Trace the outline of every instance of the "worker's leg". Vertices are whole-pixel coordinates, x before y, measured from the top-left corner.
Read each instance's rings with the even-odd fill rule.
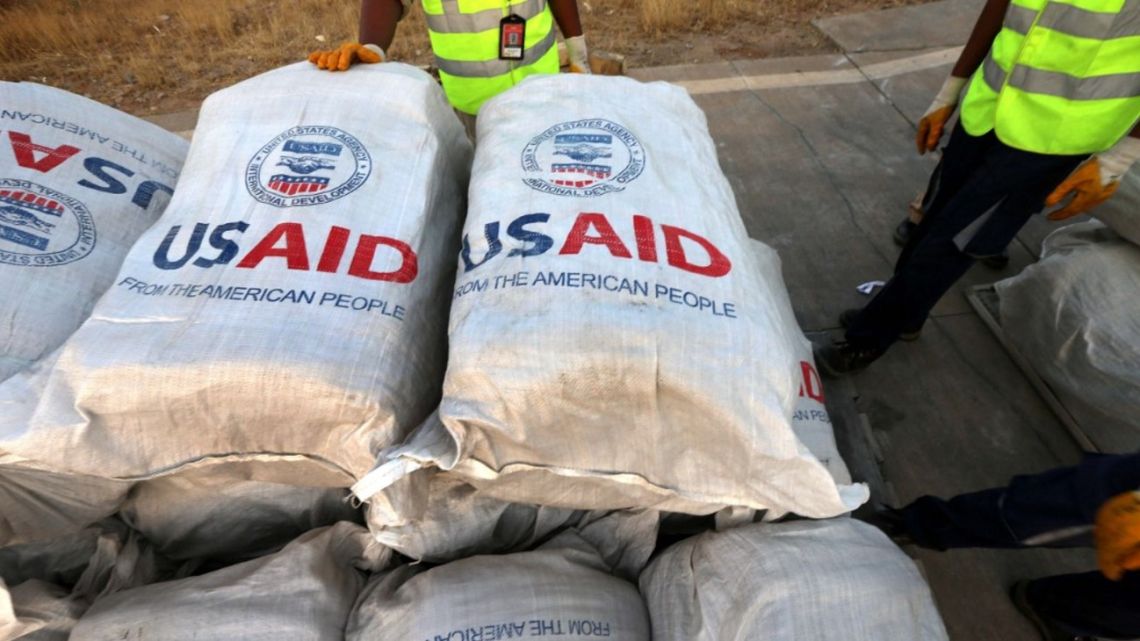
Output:
[[[1120,581],[1110,581],[1099,572],[1085,573],[1047,577],[1029,582],[1026,593],[1027,600],[1035,612],[1046,617],[1075,635],[1091,636],[1106,639],[1140,639],[1140,573],[1129,573]]]
[[[1084,159],[1078,156],[1052,156],[1029,153],[997,143],[984,152],[982,162],[972,171],[960,162],[952,162],[948,147],[941,178],[946,192],[934,195],[931,208],[900,255],[894,276],[880,292],[849,324],[846,334],[847,343],[854,349],[884,351],[905,331],[921,326],[936,303],[971,266],[975,257],[999,253],[1012,239],[1032,214],[1041,210],[1046,196]],[[964,184],[955,191],[953,183],[966,175]]]
[[[1121,455],[1089,455],[1079,465],[1052,470],[1039,474],[1014,477],[1007,487],[990,489],[962,495],[946,500],[931,496],[924,496],[898,511],[905,531],[917,545],[941,550],[968,547],[1015,548],[1031,546],[1066,547],[1091,544],[1091,528],[1097,509],[1115,495],[1140,487],[1140,453]]]

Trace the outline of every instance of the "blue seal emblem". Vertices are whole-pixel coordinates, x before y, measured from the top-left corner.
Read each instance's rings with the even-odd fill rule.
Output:
[[[541,192],[565,196],[597,196],[622,190],[642,173],[645,165],[645,152],[639,140],[626,128],[609,120],[599,119],[582,119],[553,126],[531,140],[523,150],[521,161],[524,172],[524,183]]]
[[[18,179],[0,179],[0,263],[21,266],[50,266],[67,264],[81,259],[90,253],[96,244],[96,231],[94,221],[86,206],[76,199],[38,184]]]
[[[280,134],[260,149],[248,163],[245,174],[247,191],[258,201],[278,207],[313,206],[335,201],[358,189],[371,176],[372,160],[367,150],[356,138],[340,129],[324,126],[296,126]]]

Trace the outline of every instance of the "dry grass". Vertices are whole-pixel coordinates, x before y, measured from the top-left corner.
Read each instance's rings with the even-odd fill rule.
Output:
[[[359,0],[61,0],[0,0],[0,78],[7,80],[34,80],[66,89],[135,113],[167,112],[190,107],[212,91],[265,70],[304,59],[313,49],[328,48],[356,37]],[[830,45],[808,25],[814,17],[926,0],[578,0],[591,47],[624,54],[631,66],[704,62],[727,59],[824,52]],[[431,53],[421,12],[416,7],[400,25],[390,57],[420,65],[431,63]]]

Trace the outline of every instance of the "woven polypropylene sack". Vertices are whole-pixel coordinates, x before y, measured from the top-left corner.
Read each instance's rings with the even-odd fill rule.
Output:
[[[69,92],[37,84],[1,82],[0,87],[0,382],[57,347],[82,324],[97,299],[111,284],[130,246],[161,214],[178,179],[187,148],[185,140],[150,123]]]
[[[1100,451],[1126,453],[1140,449],[1140,354],[1140,249],[1095,221],[1061,228],[1045,239],[1042,260],[1017,275],[994,285],[1000,301],[1000,321],[1004,335],[1057,395],[1083,431]]]
[[[71,473],[123,479],[145,479],[176,472],[188,465],[263,462],[256,481],[344,488],[373,465],[376,450],[401,440],[437,403],[445,358],[445,322],[471,147],[437,83],[426,73],[401,64],[364,65],[344,74],[329,74],[302,62],[267,73],[211,95],[205,102],[177,194],[158,223],[139,239],[92,316],[62,349],[32,418],[15,424],[0,416],[0,450]]]
[[[681,88],[662,83],[643,84],[630,79],[565,75],[532,78],[483,105],[478,122],[478,143],[449,329],[449,363],[437,422],[428,424],[403,448],[387,453],[380,467],[354,490],[367,499],[409,470],[431,463],[450,470],[491,495],[509,501],[582,509],[650,508],[702,514],[733,505],[822,518],[852,509],[824,467],[799,442],[789,424],[798,385],[798,330],[774,308],[784,282],[757,263],[727,181],[721,171],[703,113]]]
[[[1137,166],[1123,176],[1117,191],[1107,202],[1092,210],[1091,214],[1108,226],[1123,238],[1136,245],[1140,245],[1140,166]]]
[[[370,542],[366,529],[354,524],[342,523],[305,534],[277,553],[201,575],[139,587],[98,599],[72,631],[72,641],[101,641],[126,638],[150,638],[168,640],[215,639],[323,641],[342,638],[345,623],[369,571],[380,569],[387,560],[382,550]]]
[[[614,576],[596,550],[573,532],[565,532],[535,551],[506,555],[472,557],[430,569],[420,565],[406,565],[373,579],[364,591],[346,629],[347,641],[377,641],[417,639],[492,639],[550,637],[572,640],[602,637],[631,641],[649,641],[649,627],[643,601],[632,584]]]
[[[640,578],[640,588],[649,608],[654,641],[733,641],[739,639],[761,639],[773,641],[944,641],[948,638],[929,589],[913,562],[880,531],[855,519],[841,518],[825,521],[803,521],[774,524],[755,524],[694,537],[672,546],[654,560]]]
[[[345,521],[362,521],[361,511],[348,500],[347,490],[340,488],[307,487],[250,480],[247,466],[227,466],[223,473],[209,467],[138,483],[132,489],[120,511],[121,518],[142,534],[164,555],[174,559],[207,558],[232,562],[262,555],[274,551],[307,531]]]

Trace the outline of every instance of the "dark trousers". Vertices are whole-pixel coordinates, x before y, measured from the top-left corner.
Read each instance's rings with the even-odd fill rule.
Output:
[[[981,547],[991,548],[1068,547],[1091,544],[1092,523],[1100,506],[1113,496],[1140,488],[1140,453],[1117,455],[1090,455],[1077,466],[1013,478],[1008,486],[961,495],[947,500],[925,495],[901,510],[909,535],[921,546],[942,550],[954,548]],[[1140,639],[1140,572],[1127,573],[1122,581],[1113,582],[1096,572],[1046,577],[1030,582],[1028,597],[1037,610],[1074,634],[1112,639]]]
[[[1031,215],[1042,210],[1047,195],[1087,157],[1045,155],[1017,150],[1001,143],[993,132],[977,137],[971,136],[959,125],[954,130],[944,151],[942,160],[931,179],[924,203],[925,215],[903,249],[890,281],[850,324],[846,333],[847,341],[857,347],[884,350],[896,341],[900,333],[919,330],[936,303],[970,267],[976,258],[999,254],[1012,240]]]

